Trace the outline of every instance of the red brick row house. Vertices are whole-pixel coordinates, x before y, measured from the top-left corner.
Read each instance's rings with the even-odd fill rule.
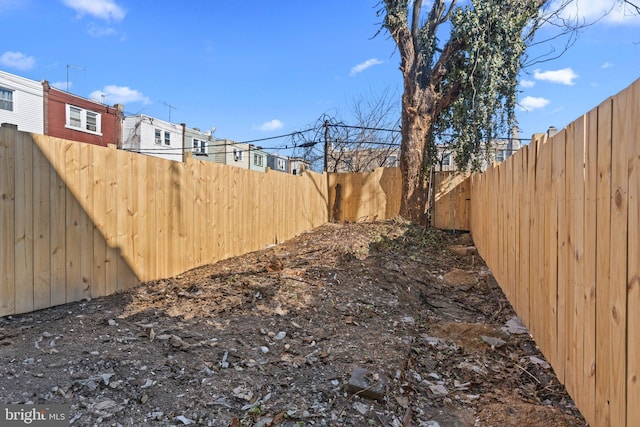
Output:
[[[114,143],[119,149],[122,144],[122,120],[124,113],[124,107],[119,104],[112,106],[106,105],[99,102],[80,97],[53,87],[46,80],[42,82],[43,87],[44,121],[44,134],[55,137],[103,146]]]

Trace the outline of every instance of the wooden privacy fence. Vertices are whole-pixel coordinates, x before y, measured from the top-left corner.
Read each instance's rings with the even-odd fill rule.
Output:
[[[399,198],[392,178],[396,172],[381,169],[368,175],[338,178],[310,172],[297,176],[271,171],[264,173],[188,158],[185,164],[119,150],[20,132],[8,127],[0,127],[0,316],[26,312],[68,302],[108,295],[144,281],[172,276],[198,266],[263,248],[268,244],[278,243],[328,222],[330,182],[343,180],[345,191],[342,205],[348,209],[345,219],[350,220],[352,216],[382,219],[397,215]],[[367,189],[361,206],[351,209],[355,198],[363,194],[361,187]]]
[[[401,176],[399,168],[379,168],[372,172],[356,173],[343,173],[329,174],[330,202],[329,210],[331,219],[335,221],[349,222],[383,220],[397,216],[400,210],[401,190]]]
[[[553,137],[538,136],[502,164],[472,178],[471,227],[474,241],[502,288],[591,426],[631,427],[640,426],[640,79],[633,85],[580,118]]]
[[[84,298],[106,295],[143,281],[172,276],[197,266],[262,248],[267,244],[280,242],[326,222],[327,212],[326,176],[312,173],[296,176],[273,172],[263,173],[190,159],[185,164],[118,150],[23,133],[2,127],[0,131],[0,222],[2,229],[2,252],[0,256],[0,315],[24,312]]]
[[[471,189],[471,180],[468,173],[464,173],[449,171],[435,172],[433,179],[433,207],[431,219],[431,225],[437,229],[466,231],[470,231],[470,211]]]

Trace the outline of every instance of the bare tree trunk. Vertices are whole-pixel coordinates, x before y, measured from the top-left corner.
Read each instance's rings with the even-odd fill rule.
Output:
[[[427,197],[428,189],[425,165],[425,152],[426,138],[431,125],[432,114],[428,109],[428,102],[433,99],[433,95],[426,90],[414,86],[410,88],[411,83],[406,81],[413,77],[405,74],[405,90],[403,95],[402,122],[402,140],[400,154],[400,167],[402,174],[402,196],[400,214],[404,218],[427,225]]]

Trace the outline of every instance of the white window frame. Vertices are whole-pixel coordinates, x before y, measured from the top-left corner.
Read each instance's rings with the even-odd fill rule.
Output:
[[[243,159],[243,151],[237,148],[233,148],[233,155],[234,161],[239,162],[241,162]]]
[[[204,140],[201,140],[196,138],[192,138],[192,149],[194,154],[199,155],[206,155],[205,147],[206,145]]]
[[[279,158],[277,158],[277,166],[278,170],[280,170],[284,171],[286,168],[286,166],[285,159]]]
[[[160,145],[162,144],[162,133],[161,129],[155,128],[154,131],[155,144]]]
[[[14,90],[3,87],[0,86],[0,109],[2,110],[14,112]]]
[[[254,153],[254,165],[259,167],[263,167],[264,165],[264,156],[260,154],[256,153]]]
[[[163,142],[164,140],[164,145],[170,146],[171,144],[171,133],[168,131],[164,131],[164,137]]]
[[[443,155],[442,166],[450,166],[451,164],[451,153],[445,153],[444,157]]]
[[[65,128],[92,134],[102,136],[101,127],[101,113],[68,104],[66,104],[66,119]],[[79,113],[78,124],[71,122],[71,111],[76,111]],[[91,124],[90,119],[91,115],[95,117],[95,130],[90,129]]]

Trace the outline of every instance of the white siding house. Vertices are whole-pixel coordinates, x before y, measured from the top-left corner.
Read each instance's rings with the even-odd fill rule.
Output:
[[[175,161],[183,161],[184,145],[184,128],[182,125],[170,123],[162,120],[144,115],[126,116],[123,121],[123,126],[122,149]]]
[[[242,143],[237,143],[231,140],[223,139],[218,139],[213,142],[215,160],[216,162],[229,165],[247,169],[249,168],[249,164],[250,148],[248,144]]]
[[[43,87],[41,82],[28,79],[15,75],[0,70],[0,123],[7,123],[17,125],[20,131],[44,134],[44,114]]]

